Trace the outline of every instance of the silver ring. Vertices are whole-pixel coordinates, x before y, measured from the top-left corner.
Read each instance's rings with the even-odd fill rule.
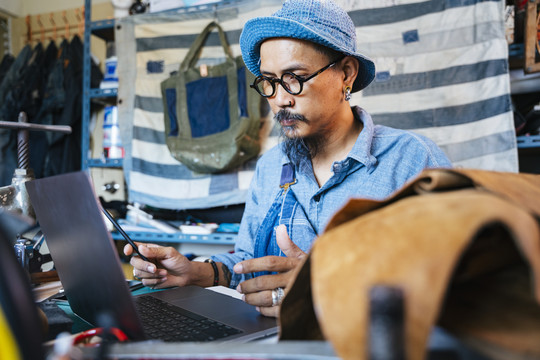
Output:
[[[272,306],[276,306],[280,305],[284,296],[284,290],[282,287],[278,287],[278,288],[272,290]]]

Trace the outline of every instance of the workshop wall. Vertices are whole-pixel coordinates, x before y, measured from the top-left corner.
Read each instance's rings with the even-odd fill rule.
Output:
[[[74,8],[79,8],[84,7],[84,0],[50,0],[46,1],[38,0],[21,0],[22,6],[22,12],[18,15],[22,17],[28,15],[33,15],[61,11]],[[100,5],[106,3],[110,3],[110,0],[93,0],[92,2],[93,6]]]
[[[40,41],[46,45],[49,41],[53,40],[59,43],[65,38],[69,39],[77,33],[83,39],[84,31],[84,5],[81,0],[80,6],[75,6],[78,2],[71,3],[59,0],[59,4],[55,5],[51,4],[51,11],[36,12],[40,7],[31,8],[35,9],[12,19],[11,30],[11,53],[16,56],[25,45],[30,42],[33,46]],[[110,18],[113,16],[113,8],[110,2],[94,3],[92,7],[92,20]],[[92,41],[92,53],[99,58],[103,60],[105,53],[105,47],[104,43],[97,41]],[[66,8],[59,7],[65,2]],[[56,1],[51,1],[51,3],[56,3]]]

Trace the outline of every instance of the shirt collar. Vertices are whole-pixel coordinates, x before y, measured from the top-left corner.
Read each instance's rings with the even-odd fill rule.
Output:
[[[358,106],[351,107],[356,120],[363,122],[363,128],[356,141],[347,158],[351,158],[365,165],[369,169],[375,165],[377,161],[376,157],[371,154],[372,143],[375,132],[375,127],[372,118],[365,110]]]

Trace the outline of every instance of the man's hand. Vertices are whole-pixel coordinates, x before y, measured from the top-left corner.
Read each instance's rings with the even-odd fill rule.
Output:
[[[279,225],[276,229],[276,242],[280,248],[287,257],[273,256],[267,256],[255,259],[245,260],[235,265],[233,269],[236,273],[247,273],[263,271],[278,272],[276,275],[266,275],[247,280],[238,285],[237,290],[244,295],[243,300],[248,303],[257,307],[257,309],[262,315],[277,317],[278,313],[279,307],[272,304],[272,290],[280,287],[285,289],[285,294],[287,291],[287,287],[292,279],[292,272],[301,262],[307,254],[305,253],[291,241],[287,233],[287,229],[285,225]]]
[[[142,283],[146,286],[153,288],[163,288],[175,286],[184,286],[191,282],[192,263],[175,249],[171,247],[163,247],[158,245],[137,243],[138,249],[140,253],[150,260],[150,262],[145,261],[137,256],[132,256],[130,263],[134,268],[133,273],[134,277],[141,279]],[[128,256],[134,253],[132,246],[128,244],[124,248],[124,254]]]

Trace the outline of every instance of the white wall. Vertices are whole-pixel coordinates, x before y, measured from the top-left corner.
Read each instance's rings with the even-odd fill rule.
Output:
[[[0,10],[16,17],[23,17],[27,15],[31,15],[55,12],[68,9],[71,9],[84,6],[85,0],[0,0]],[[109,2],[111,0],[93,0],[92,4]]]
[[[18,17],[22,16],[23,1],[13,0],[0,0],[0,11],[13,16]]]

